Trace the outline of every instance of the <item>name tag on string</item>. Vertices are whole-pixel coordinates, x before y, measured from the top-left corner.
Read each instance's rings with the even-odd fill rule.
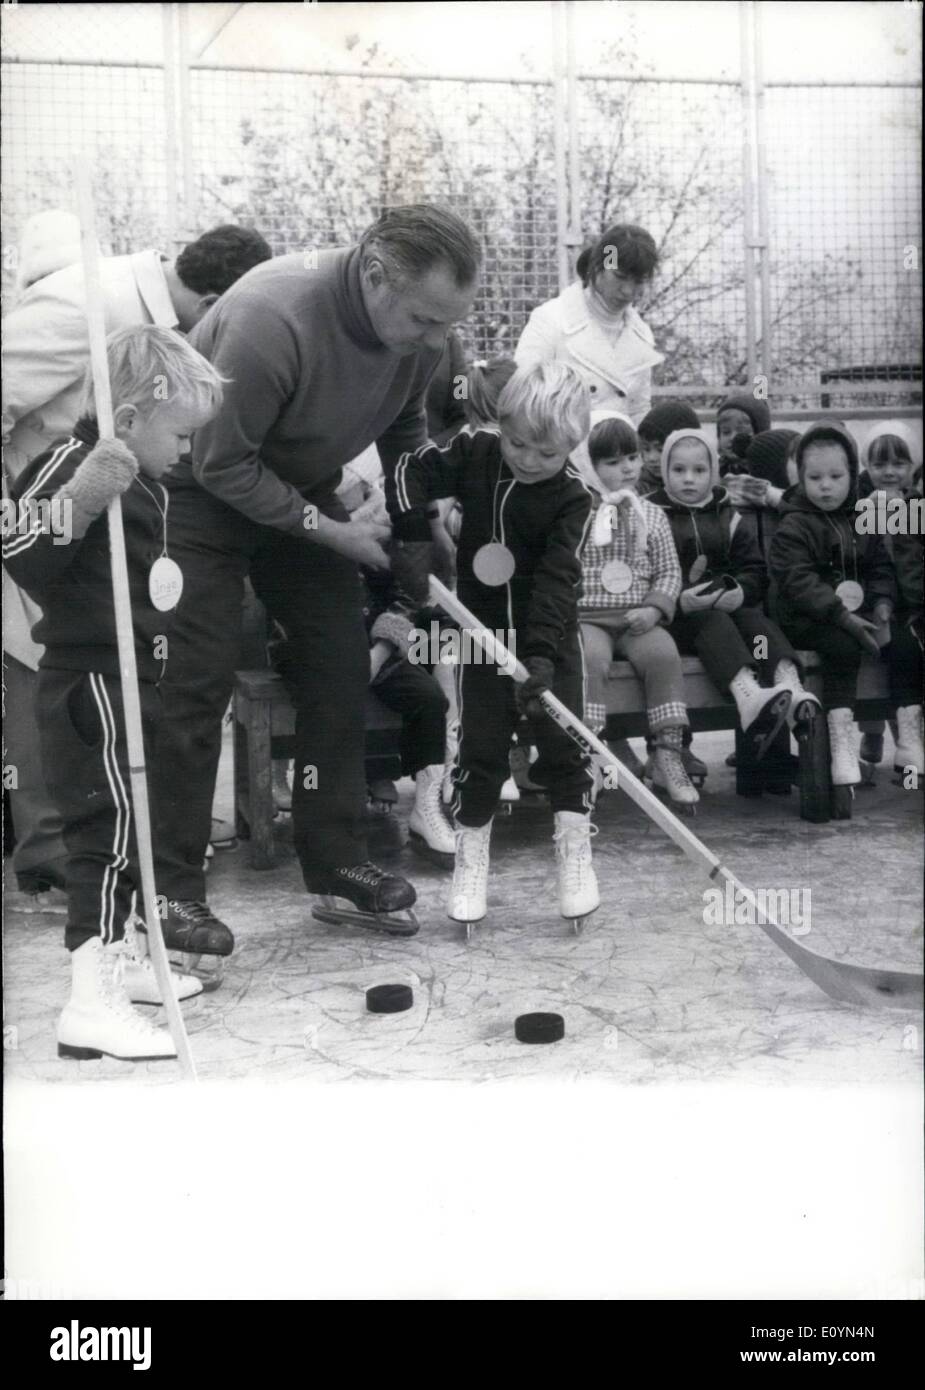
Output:
[[[473,558],[473,571],[477,579],[483,584],[490,587],[498,587],[507,583],[515,573],[516,565],[512,552],[502,543],[492,542],[481,546]]]
[[[844,580],[836,588],[835,592],[849,612],[855,612],[863,606],[864,600],[864,592],[862,587],[858,582],[850,580]]]
[[[163,555],[156,560],[149,573],[149,596],[154,607],[159,611],[170,611],[178,604],[183,588],[183,576],[180,568],[175,561]]]
[[[633,571],[625,561],[614,559],[603,566],[600,577],[603,588],[609,593],[616,595],[624,594],[631,588],[633,581]]]

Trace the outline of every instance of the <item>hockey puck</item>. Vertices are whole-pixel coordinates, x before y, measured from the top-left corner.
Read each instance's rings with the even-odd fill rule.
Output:
[[[520,1041],[526,1043],[551,1043],[563,1039],[565,1030],[563,1016],[553,1013],[531,1013],[518,1016],[514,1024],[515,1037]]]
[[[396,1013],[410,1009],[413,1004],[413,993],[411,988],[404,984],[383,984],[371,988],[366,991],[366,1003],[368,1011],[376,1014]]]

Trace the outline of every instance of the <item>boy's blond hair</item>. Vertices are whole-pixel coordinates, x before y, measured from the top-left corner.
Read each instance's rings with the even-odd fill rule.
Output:
[[[498,400],[498,423],[517,414],[524,421],[532,442],[546,442],[567,454],[588,435],[590,428],[590,397],[584,381],[575,368],[564,362],[547,361],[520,368],[503,389]]]
[[[211,416],[221,404],[225,379],[220,376],[212,364],[175,331],[155,325],[141,325],[111,332],[106,339],[107,359],[113,410],[127,404],[135,406],[147,418],[162,404],[179,405]],[[79,410],[80,414],[95,418],[97,414],[92,369],[87,367]]]

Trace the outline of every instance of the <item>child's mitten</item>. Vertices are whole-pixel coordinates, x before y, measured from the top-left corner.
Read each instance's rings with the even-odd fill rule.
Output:
[[[714,606],[721,611],[733,612],[742,606],[745,597],[743,589],[732,577],[724,575],[712,582],[716,594]]]
[[[680,592],[679,605],[683,613],[687,614],[709,610],[715,606],[716,594],[713,580],[708,580]]]
[[[879,656],[880,649],[876,638],[877,628],[876,624],[860,617],[856,614],[846,611],[837,618],[837,624],[857,641],[866,651],[875,656]]]
[[[524,664],[530,677],[516,687],[517,708],[520,713],[530,718],[540,718],[544,711],[538,696],[551,686],[554,678],[554,663],[548,658],[540,656],[526,657]]]
[[[402,604],[408,599],[407,606],[415,608],[425,605],[429,598],[429,576],[431,571],[432,541],[399,541],[392,544],[391,551],[392,572]]]
[[[82,537],[93,523],[105,510],[113,499],[127,490],[137,476],[139,465],[131,451],[119,440],[108,439],[99,441],[75,471],[71,479],[60,488],[56,496],[72,503],[72,535]]]
[[[374,639],[381,640],[391,644],[407,659],[409,655],[412,641],[412,634],[415,630],[414,626],[407,616],[394,610],[387,609],[377,617],[371,629],[371,635]]]

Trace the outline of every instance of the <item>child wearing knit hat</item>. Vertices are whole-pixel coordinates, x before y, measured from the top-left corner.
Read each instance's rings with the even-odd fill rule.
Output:
[[[818,651],[822,659],[823,699],[830,731],[832,785],[854,785],[862,779],[855,746],[854,713],[858,672],[864,651],[878,657],[882,647],[888,665],[891,703],[896,710],[901,737],[896,762],[925,773],[921,723],[922,652],[911,629],[891,622],[897,601],[896,576],[882,536],[859,533],[855,505],[858,486],[858,453],[849,432],[833,424],[816,424],[804,433],[795,452],[800,484],[783,504],[780,524],[772,542],[769,565],[779,593],[778,611],[785,631],[798,646]]]
[[[686,401],[671,399],[661,402],[652,408],[641,420],[637,429],[642,465],[637,491],[643,497],[661,487],[661,453],[665,440],[673,431],[686,428],[700,429],[700,421],[694,409]]]
[[[863,468],[859,477],[858,498],[883,496],[888,502],[894,499],[908,500],[915,493],[914,478],[919,451],[914,437],[904,421],[889,421],[877,426],[866,442],[863,452]],[[922,537],[913,535],[892,535],[888,533],[882,538],[897,574],[898,600],[893,622],[915,630],[921,627],[923,567]],[[885,720],[859,722],[862,736],[859,756],[863,781],[873,783],[875,768],[882,760]],[[901,749],[902,743],[896,719],[890,720],[895,745]]]
[[[788,717],[792,727],[808,718],[819,703],[803,686],[800,665],[794,649],[779,628],[759,608],[767,589],[767,574],[751,522],[734,509],[718,478],[718,459],[709,438],[702,431],[681,430],[668,437],[662,455],[663,488],[649,499],[667,511],[685,584],[678,602],[680,611],[670,627],[681,652],[695,652],[718,688],[730,693],[736,704],[742,729],[753,738],[756,756],[761,758]],[[759,684],[759,673],[774,683],[768,688]],[[755,654],[759,641],[764,653],[760,660]]]
[[[601,731],[606,721],[605,692],[610,664],[615,656],[629,660],[644,687],[650,732],[655,737],[652,783],[667,790],[673,802],[691,806],[700,799],[681,762],[682,733],[688,726],[680,658],[675,643],[667,631],[681,586],[681,575],[668,522],[659,509],[637,496],[634,489],[641,465],[636,435],[630,420],[616,412],[593,412],[588,448],[599,491],[591,532],[582,550],[582,595],[579,600],[583,654],[588,693],[584,719],[594,733]],[[628,750],[615,746],[614,751],[640,776],[642,769],[625,755]]]
[[[717,440],[722,473],[724,461],[738,462],[731,446],[735,436],[741,433],[752,436],[771,430],[771,415],[767,401],[748,394],[728,396],[718,407],[716,421]]]

